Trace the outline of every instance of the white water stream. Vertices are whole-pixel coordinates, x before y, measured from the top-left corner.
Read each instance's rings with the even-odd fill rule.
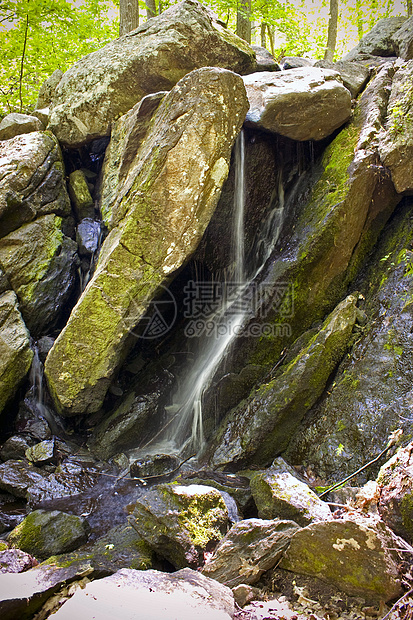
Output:
[[[172,404],[166,408],[167,420],[156,436],[139,451],[146,454],[165,453],[186,455],[199,453],[205,445],[202,405],[203,395],[210,385],[216,371],[233,341],[240,333],[247,314],[240,302],[245,291],[261,270],[277,241],[283,220],[284,200],[281,172],[275,192],[277,196],[276,205],[271,211],[262,231],[257,235],[259,238],[254,245],[255,258],[247,268],[245,261],[244,227],[245,205],[245,137],[242,131],[235,144],[235,181],[231,252],[228,271],[230,275],[227,282],[221,283],[223,290],[230,286],[237,294],[225,295],[222,304],[214,314],[208,316],[208,333],[199,337],[198,347],[199,353],[174,396]]]

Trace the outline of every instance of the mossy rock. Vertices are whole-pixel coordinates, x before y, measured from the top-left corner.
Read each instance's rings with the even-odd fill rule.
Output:
[[[52,555],[68,552],[83,544],[87,538],[88,529],[86,521],[83,518],[58,511],[35,510],[28,515],[9,535],[8,541],[11,545],[29,553],[39,559],[44,559]]]

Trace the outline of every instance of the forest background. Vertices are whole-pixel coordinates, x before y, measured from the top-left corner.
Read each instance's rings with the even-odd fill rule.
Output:
[[[11,112],[30,113],[35,107],[38,91],[43,81],[57,69],[64,71],[83,56],[100,48],[121,34],[165,10],[179,0],[25,0],[1,0],[0,9],[0,118]],[[264,46],[278,59],[289,54],[317,59],[326,57],[327,42],[332,23],[337,25],[336,43],[330,52],[336,60],[357,44],[358,40],[382,17],[411,15],[411,0],[201,0],[212,9],[229,28],[253,44]]]

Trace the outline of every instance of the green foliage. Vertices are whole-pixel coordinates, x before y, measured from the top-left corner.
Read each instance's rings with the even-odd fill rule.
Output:
[[[117,36],[118,30],[117,9],[111,0],[83,0],[81,4],[76,6],[67,0],[8,0],[0,5],[0,117],[10,112],[22,111],[27,112],[33,109],[36,102],[38,91],[44,80],[58,68],[64,71],[81,57],[101,47]]]

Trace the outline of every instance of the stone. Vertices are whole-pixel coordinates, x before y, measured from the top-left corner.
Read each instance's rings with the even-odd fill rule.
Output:
[[[106,151],[102,169],[102,185],[100,193],[99,206],[103,221],[107,227],[111,228],[112,210],[113,206],[116,202],[118,191],[118,186],[125,181],[138,151],[149,129],[151,119],[167,92],[162,91],[144,97],[128,112],[117,120],[113,125],[110,142]]]
[[[64,167],[61,153],[57,140],[48,133],[34,132],[29,134],[25,134],[0,143],[0,237],[2,237],[38,216],[53,213],[62,216],[70,215],[70,202],[66,188]]]
[[[0,492],[0,533],[8,532],[18,525],[22,521],[26,514],[26,502],[22,499],[19,500],[11,494],[3,492]]]
[[[48,599],[64,585],[76,579],[81,579],[92,573],[93,569],[87,564],[58,568],[51,566],[38,566],[22,573],[6,573],[1,576],[0,613],[2,620],[29,620],[43,605]]]
[[[243,607],[252,601],[260,600],[262,596],[262,592],[259,588],[247,585],[248,584],[241,584],[232,589],[235,602],[239,607]]]
[[[300,527],[292,521],[254,519],[241,520],[234,525],[219,543],[213,554],[207,561],[202,569],[202,574],[212,578],[232,588],[242,584],[253,584],[259,581],[264,572],[271,569],[278,563],[292,536]]]
[[[367,317],[367,322],[349,353],[343,360],[336,373],[331,379],[329,389],[307,415],[283,456],[290,462],[310,467],[317,478],[338,482],[378,456],[386,446],[393,431],[402,427],[408,438],[413,430],[413,425],[410,412],[413,404],[413,335],[412,277],[411,272],[413,234],[411,220],[411,206],[409,199],[402,202],[383,232],[376,248],[366,265],[364,273],[358,284],[365,299],[363,307]],[[388,456],[384,456],[354,479],[354,483],[359,485],[376,476]]]
[[[49,121],[50,113],[50,109],[47,107],[41,109],[37,109],[33,111],[33,116],[37,118],[42,123],[44,127],[47,127]]]
[[[254,51],[256,55],[256,64],[255,71],[280,71],[281,69],[280,65],[277,63],[272,55],[266,48],[254,45],[251,46]]]
[[[314,62],[310,59],[299,57],[283,57],[280,62],[281,68],[283,70],[289,70],[298,68],[307,67],[313,66]]]
[[[315,576],[351,596],[359,596],[376,605],[381,601],[390,601],[399,597],[403,591],[398,570],[398,555],[391,549],[398,546],[391,531],[383,524],[373,518],[360,517],[355,517],[311,524],[294,534],[280,564],[281,568],[300,574]]]
[[[413,18],[412,16],[405,20],[403,24],[393,35],[392,39],[394,44],[394,48],[397,55],[407,61],[413,59]]]
[[[24,225],[0,239],[0,262],[19,300],[20,310],[27,326],[33,335],[38,335],[55,325],[64,310],[75,285],[75,262],[77,247],[76,243],[64,235],[62,218],[53,214],[40,216],[35,220]]]
[[[123,523],[110,529],[105,535],[80,547],[75,551],[50,557],[43,564],[52,565],[57,568],[68,566],[81,566],[87,564],[91,566],[96,574],[103,574],[114,573],[123,568],[127,568],[139,570],[146,570],[152,568],[156,568],[157,564],[153,551],[131,526]]]
[[[85,518],[57,511],[34,510],[8,535],[8,543],[12,546],[27,552],[39,559],[45,559],[50,556],[74,550],[86,541],[88,530]]]
[[[177,456],[165,454],[155,454],[157,455],[147,457],[133,462],[130,466],[130,473],[131,477],[138,478],[154,477],[162,475],[169,471],[176,470],[182,462]]]
[[[356,98],[365,87],[370,78],[370,70],[361,63],[353,61],[339,61],[334,63],[322,60],[316,62],[314,66],[334,70],[339,73],[345,87],[350,91],[352,98]]]
[[[140,444],[144,436],[148,424],[158,411],[160,392],[155,392],[141,396],[135,396],[135,392],[130,392],[118,407],[100,423],[97,425],[89,443],[90,449],[101,459],[106,460],[120,451],[133,448]]]
[[[413,77],[413,59],[399,67],[393,79],[388,105],[386,126],[381,135],[381,141],[379,147],[380,156],[384,165],[390,169],[393,182],[397,192],[413,191],[413,131],[412,127],[413,115],[413,89],[411,85]]]
[[[98,475],[95,470],[76,462],[65,461],[57,467],[53,473],[33,481],[28,487],[25,495],[28,501],[29,505],[34,506],[49,500],[70,497],[84,492],[92,488],[96,485]]]
[[[298,479],[295,471],[281,458],[277,458],[268,470],[254,473],[250,479],[251,491],[258,510],[259,517],[263,519],[291,519],[300,525],[305,526],[314,521],[331,520],[331,512],[328,504],[322,501],[308,485]]]
[[[49,336],[44,336],[40,338],[39,338],[37,342],[38,353],[40,361],[44,364],[46,358],[48,353],[52,347],[55,339],[53,337]]]
[[[36,105],[36,111],[44,108],[48,108],[53,100],[56,89],[64,74],[60,69],[56,69],[43,83],[39,90],[38,99]]]
[[[11,459],[4,463],[0,464],[0,488],[8,492],[17,497],[26,498],[27,489],[34,484],[47,477],[48,473],[31,465],[26,460],[15,460]]]
[[[406,20],[406,17],[390,17],[381,19],[374,26],[371,31],[364,35],[359,44],[342,58],[346,61],[357,60],[358,54],[366,54],[376,56],[380,56],[389,57],[394,56],[396,51],[393,36],[401,27]]]
[[[313,140],[320,140],[332,134],[334,130],[343,125],[351,116],[351,95],[341,82],[339,72],[315,67],[305,67],[278,72],[259,72],[243,77],[250,105],[246,120],[248,125],[276,133],[298,141]]]
[[[25,456],[25,452],[30,446],[26,437],[19,435],[13,435],[6,440],[2,446],[0,452],[0,457],[2,461],[6,461],[12,459],[20,459]]]
[[[36,131],[42,131],[44,127],[41,121],[35,116],[17,113],[11,113],[6,115],[0,123],[0,140],[7,140],[19,135],[30,133]]]
[[[0,550],[0,573],[21,573],[37,565],[39,563],[29,554],[24,552],[19,549]]]
[[[71,619],[78,617],[113,618],[120,614],[123,620],[131,620],[136,618],[137,610],[145,610],[145,620],[171,620],[172,617],[195,620],[231,620],[234,615],[234,603],[232,594],[230,589],[190,569],[184,569],[171,574],[159,572],[154,570],[140,571],[129,569],[123,569],[111,576],[91,582],[83,589],[79,589],[55,614],[57,620]]]
[[[14,292],[10,291],[0,294],[0,413],[15,394],[18,388],[30,369],[33,356],[33,352],[30,348],[30,336],[18,308],[17,298]]]
[[[131,332],[145,312],[152,297],[162,283],[166,283],[195,250],[216,206],[223,183],[227,175],[231,149],[245,117],[247,102],[242,79],[233,73],[218,68],[203,68],[190,73],[164,98],[153,119],[151,131],[140,148],[123,184],[119,188],[118,198],[112,213],[112,228],[101,249],[95,273],[50,352],[45,365],[45,373],[54,403],[63,416],[90,413],[100,408],[114,372],[124,357]],[[82,358],[73,352],[82,349]]]
[[[412,457],[413,445],[411,441],[407,446],[400,448],[393,457],[386,462],[381,468],[377,477],[377,481],[380,486],[380,497],[378,505],[379,512],[381,517],[388,527],[411,544],[413,541],[413,513],[412,509],[413,501],[413,466]]]
[[[228,528],[228,511],[220,492],[213,488],[201,485],[194,485],[184,486],[176,484],[162,484],[155,487],[139,498],[136,503],[130,523],[155,552],[166,559],[177,569],[188,566],[194,568],[201,566],[204,560],[204,553],[214,547],[223,536]]]
[[[100,246],[103,233],[101,222],[89,218],[85,218],[79,222],[77,227],[76,238],[78,245],[80,256],[93,256],[97,251]]]
[[[358,295],[349,295],[327,318],[318,332],[290,363],[285,365],[278,376],[259,387],[224,419],[216,436],[208,449],[211,466],[222,468],[230,466],[239,468],[249,463],[267,465],[286,448],[291,436],[305,414],[321,395],[332,372],[339,362],[348,347],[357,316],[356,306]]]
[[[4,272],[0,266],[0,295],[9,290],[11,290],[11,287],[6,274]]]
[[[68,186],[69,194],[72,201],[74,211],[78,221],[80,221],[85,218],[93,218],[95,214],[94,209],[94,202],[90,194],[89,188],[84,174],[82,170],[76,170],[69,175]]]
[[[26,449],[25,454],[28,461],[35,464],[45,464],[49,463],[53,460],[55,451],[55,439],[50,439],[38,443],[33,446]]]
[[[208,10],[195,0],[185,0],[166,10],[154,19],[148,21],[135,30],[111,42],[101,49],[81,59],[66,72],[60,82],[54,95],[49,127],[63,144],[71,148],[87,143],[96,138],[109,135],[111,123],[129,110],[145,95],[163,90],[169,90],[187,74],[198,68],[211,66],[224,68],[241,73],[253,70],[255,63],[255,54],[248,44],[213,20]]]

